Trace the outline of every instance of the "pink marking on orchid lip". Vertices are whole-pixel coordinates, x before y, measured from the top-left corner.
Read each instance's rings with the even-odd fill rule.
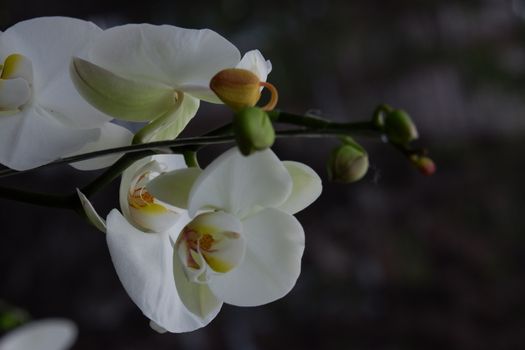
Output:
[[[191,251],[198,252],[199,248],[199,242],[200,234],[196,231],[188,227],[185,227],[181,235],[181,240],[185,245],[187,251],[187,255],[186,262],[187,266],[192,268],[199,269],[200,265],[196,262],[191,253]]]

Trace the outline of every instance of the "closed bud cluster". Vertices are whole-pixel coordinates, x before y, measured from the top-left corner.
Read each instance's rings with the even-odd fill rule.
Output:
[[[384,122],[384,130],[389,140],[390,141],[399,144],[406,144],[418,138],[418,132],[415,125],[408,114],[401,110],[393,110],[385,115]]]
[[[275,132],[268,114],[260,108],[256,107],[247,107],[237,112],[234,117],[233,124],[237,144],[242,154],[247,155],[263,150],[272,146],[275,139]]]
[[[329,179],[332,181],[344,183],[351,183],[360,180],[367,172],[369,165],[368,156],[365,150],[355,142],[346,142],[333,150],[328,160],[327,167]]]

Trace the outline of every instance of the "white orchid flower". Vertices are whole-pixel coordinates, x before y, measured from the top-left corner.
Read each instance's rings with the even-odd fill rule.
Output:
[[[102,114],[91,106],[77,93],[69,76],[70,57],[84,54],[91,43],[103,31],[92,23],[72,18],[58,17],[32,19],[18,23],[0,34],[0,163],[16,170],[25,170],[45,164],[64,156],[77,152],[88,143],[103,142],[126,133],[122,128],[113,128],[105,133],[104,140],[100,139],[101,132],[100,127],[106,127],[110,118]]]
[[[30,322],[19,327],[8,333],[0,339],[0,350],[65,350],[70,349],[76,340],[78,331],[76,325],[69,319],[44,319]]]
[[[263,83],[271,69],[271,63],[265,60],[258,50],[249,51],[241,61],[239,51],[235,46],[214,31],[206,29],[200,30],[186,29],[168,25],[157,26],[148,24],[128,24],[107,29],[94,43],[89,52],[74,59],[71,65],[71,72],[77,88],[87,101],[100,110],[118,119],[136,122],[145,121],[150,123],[137,135],[140,142],[155,141],[175,138],[193,117],[197,111],[201,100],[216,103],[221,102],[209,87],[211,78],[218,72],[226,68],[240,68],[252,71]]]
[[[321,181],[315,172],[304,164],[293,162],[281,162],[272,151],[266,150],[247,157],[242,156],[237,149],[232,149],[218,158],[205,169],[182,168],[161,175],[162,169],[152,163],[138,164],[124,174],[121,187],[121,203],[123,215],[115,209],[107,217],[107,240],[112,259],[120,279],[131,298],[151,321],[153,328],[173,332],[187,332],[205,326],[217,315],[223,303],[241,306],[254,306],[268,303],[286,295],[295,284],[300,272],[300,265],[304,247],[304,231],[293,215],[313,202],[321,192]]]

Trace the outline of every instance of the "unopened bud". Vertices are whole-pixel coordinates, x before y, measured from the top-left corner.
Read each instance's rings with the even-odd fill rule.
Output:
[[[423,174],[429,176],[435,173],[436,169],[436,166],[432,159],[426,156],[422,156],[414,155],[410,157],[410,159],[413,165]]]
[[[418,132],[415,125],[408,114],[401,110],[393,110],[385,115],[384,124],[384,129],[389,140],[392,142],[400,144],[406,144],[418,138]]]
[[[261,88],[265,87],[269,89],[271,93],[271,100],[262,109],[267,110],[271,110],[275,107],[278,98],[277,91],[273,85],[265,82],[261,82],[257,75],[247,69],[232,68],[223,70],[216,74],[210,81],[210,87],[222,102],[227,105],[235,111],[239,111],[247,107],[252,107],[256,105],[260,98],[261,94]]]
[[[368,160],[368,156],[365,150],[360,146],[354,142],[355,143],[345,143],[333,150],[327,164],[328,175],[330,180],[333,181],[345,183],[351,183],[360,180],[367,172],[369,164]]]
[[[260,108],[256,107],[247,107],[236,113],[234,117],[233,124],[237,144],[242,154],[247,155],[251,154],[257,151],[263,150],[272,146],[275,139],[275,132],[268,114]]]

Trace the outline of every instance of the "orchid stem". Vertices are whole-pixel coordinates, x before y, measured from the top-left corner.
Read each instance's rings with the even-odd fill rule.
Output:
[[[152,142],[102,150],[64,158],[36,168],[24,171],[17,171],[10,169],[0,170],[0,178],[19,174],[49,166],[66,163],[71,163],[112,154],[125,153],[121,158],[93,181],[79,190],[88,198],[105,187],[122,174],[124,170],[137,160],[147,156],[160,153],[176,154],[183,154],[188,166],[198,166],[196,152],[207,145],[230,143],[235,142],[235,137],[233,133],[232,124],[228,123],[200,137],[179,138],[174,140]],[[274,123],[295,125],[302,127],[297,129],[277,130],[276,138],[288,138],[292,137],[313,138],[347,135],[363,135],[379,137],[382,131],[371,121],[348,123],[335,123],[316,116],[298,115],[275,110],[268,113]],[[0,197],[26,203],[50,207],[71,209],[79,211],[80,203],[76,193],[64,195],[47,194],[30,192],[17,189],[5,188],[0,187]]]

